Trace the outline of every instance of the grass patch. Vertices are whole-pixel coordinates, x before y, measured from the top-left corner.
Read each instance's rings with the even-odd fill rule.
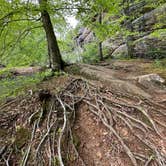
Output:
[[[79,65],[75,64],[73,65],[72,65],[68,67],[64,68],[66,69],[64,70],[70,74],[75,75],[80,75],[80,71],[81,69]]]
[[[50,71],[44,71],[46,72],[41,72],[26,76],[9,77],[11,76],[9,74],[9,76],[5,78],[0,80],[0,102],[2,102],[6,100],[6,99],[10,97],[12,98],[25,93],[25,91],[30,89],[34,89],[36,88],[36,84],[39,83],[45,78],[51,74]],[[6,71],[7,73],[7,70]]]
[[[8,78],[12,77],[11,70],[10,72],[11,68],[3,68],[5,69],[0,69],[0,79],[7,78]]]
[[[166,57],[165,59],[159,60],[155,60],[153,64],[155,68],[166,69]]]
[[[158,74],[163,78],[166,80],[166,57],[165,59],[157,60],[156,59],[153,63],[149,64],[149,65],[145,70],[150,73],[154,73]]]

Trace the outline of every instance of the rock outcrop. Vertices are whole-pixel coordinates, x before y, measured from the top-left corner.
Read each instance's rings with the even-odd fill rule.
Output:
[[[127,56],[133,58],[133,57],[153,59],[158,58],[166,58],[166,3],[162,2],[162,3],[155,1],[154,4],[160,4],[160,6],[156,7],[157,6],[149,5],[149,1],[142,1],[138,2],[134,2],[128,7],[123,11],[126,15],[128,20],[124,21],[121,25],[132,32],[136,32],[137,35],[132,35],[133,40],[129,40],[129,38],[123,35],[119,35],[114,38],[108,38],[107,40],[103,41],[103,47],[108,49],[108,54],[113,57],[121,56],[125,57]],[[90,29],[86,28],[82,28],[79,33],[77,37],[75,38],[78,45],[82,46],[95,40],[95,36],[94,34]],[[134,14],[134,18],[132,17]],[[130,17],[131,14],[131,19]]]
[[[112,57],[121,56],[127,56],[128,53],[127,46],[126,44],[122,44],[124,45],[120,45],[112,54]]]
[[[139,35],[134,35],[132,40],[128,40],[126,37],[126,44],[124,44],[117,48],[112,54],[112,56],[127,56],[132,57],[147,58],[151,59],[160,58],[166,58],[166,2],[158,7],[149,11],[150,9],[149,7],[147,11],[145,9],[143,14],[142,15],[131,22],[131,30],[136,32],[140,32]],[[134,10],[140,10],[140,14],[146,6],[145,3],[138,4],[143,6],[139,8],[141,9],[131,8]],[[132,12],[129,9],[128,12]],[[126,28],[128,28],[127,25]]]
[[[166,58],[166,32],[162,31],[156,31],[148,35],[134,41],[133,42],[131,47],[133,47],[133,57],[146,58],[154,59],[157,58]],[[117,56],[127,56],[128,54],[128,49],[126,44],[123,44],[115,50],[112,54],[112,56],[116,57]]]
[[[161,6],[160,6],[157,8],[151,11],[146,13],[142,16],[136,19],[132,22],[132,26],[134,30],[139,31],[149,31],[161,28],[166,28],[166,4],[165,4]]]
[[[123,46],[125,43],[125,39],[123,37],[119,36],[120,37],[112,38],[108,39],[103,42],[103,47],[107,49],[109,54],[112,54],[115,50],[119,48],[120,50],[122,45]]]
[[[133,47],[133,51],[134,49],[133,55],[134,57],[147,58],[153,58],[151,59],[160,58],[166,58],[166,32],[164,33],[157,32],[156,31],[157,35],[154,35],[153,33],[149,35],[135,41],[134,40]]]
[[[81,47],[85,44],[89,43],[93,41],[95,36],[94,37],[94,33],[89,29],[85,27],[84,29],[84,27],[80,29],[78,34],[75,38],[75,39],[77,46],[81,46]]]

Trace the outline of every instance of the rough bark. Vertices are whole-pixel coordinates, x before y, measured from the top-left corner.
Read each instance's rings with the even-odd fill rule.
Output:
[[[102,42],[99,42],[98,46],[99,48],[98,47],[99,51],[98,49],[99,52],[99,57],[101,62],[103,59],[103,55]]]
[[[50,55],[52,64],[51,67],[54,71],[57,70],[62,70],[63,68],[63,63],[59,47],[57,41],[54,31],[50,16],[47,10],[46,9],[47,4],[47,0],[39,0],[39,2],[41,9],[41,17],[43,25],[46,35],[48,47],[48,54]]]
[[[127,46],[128,56],[129,58],[133,58],[134,56],[134,46],[133,48],[134,37],[132,35],[128,35],[126,40],[128,40],[126,42]]]
[[[98,51],[99,57],[102,62],[103,59],[103,55],[102,42],[100,41],[98,45]],[[99,24],[102,24],[102,13],[100,11],[99,16]]]

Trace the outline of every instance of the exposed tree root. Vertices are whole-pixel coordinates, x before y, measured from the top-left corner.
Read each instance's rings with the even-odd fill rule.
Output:
[[[152,118],[151,113],[156,112],[156,108],[160,108],[159,114],[163,115],[165,107],[160,104],[150,102],[147,104],[144,99],[137,97],[136,98],[138,102],[132,105],[120,99],[118,100],[119,96],[110,91],[103,91],[84,80],[80,79],[74,79],[61,91],[57,95],[51,94],[49,98],[45,98],[38,106],[36,109],[31,110],[28,112],[11,112],[5,111],[1,113],[0,127],[5,130],[9,130],[8,133],[12,138],[17,132],[17,125],[20,128],[27,128],[30,132],[30,136],[20,148],[15,137],[14,141],[9,141],[3,143],[3,148],[0,152],[0,165],[9,165],[21,163],[21,166],[32,165],[36,165],[43,166],[47,165],[52,166],[58,165],[63,166],[70,162],[71,158],[67,156],[72,152],[74,152],[74,160],[78,162],[78,165],[86,165],[84,161],[80,156],[74,142],[72,129],[75,123],[76,111],[79,111],[79,107],[81,103],[86,104],[91,112],[100,119],[103,124],[116,138],[121,145],[134,166],[145,165],[145,166],[152,165],[166,166],[166,158],[162,151],[157,148],[153,140],[148,137],[147,133],[152,133],[161,138],[164,139],[156,124],[166,128],[166,124],[158,121]],[[120,122],[129,129],[131,135],[141,142],[148,150],[148,153],[134,151],[131,146],[126,143],[122,135],[120,130],[117,129]],[[11,104],[0,107],[4,109]],[[129,98],[129,95],[125,96]],[[120,98],[124,95],[123,93]],[[38,100],[37,98],[33,100]]]

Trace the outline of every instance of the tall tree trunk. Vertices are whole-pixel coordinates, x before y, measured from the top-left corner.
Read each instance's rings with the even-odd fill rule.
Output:
[[[98,45],[98,52],[100,60],[101,62],[104,58],[103,57],[103,53],[102,42],[100,41]],[[100,12],[99,15],[99,21],[98,19],[100,25],[101,23],[102,25],[102,12]]]
[[[134,48],[133,44],[134,40],[134,36],[132,35],[128,35],[126,41],[127,48],[128,54],[128,58],[134,58]]]
[[[48,52],[48,56],[49,60],[48,58],[49,66],[50,69],[52,66],[52,62],[50,61],[52,61],[50,53],[49,46],[47,44],[48,48],[47,46]]]
[[[101,62],[104,58],[103,59],[103,55],[102,42],[99,42],[98,47],[99,51],[98,49],[99,54],[98,52],[99,56]]]
[[[54,31],[50,16],[46,8],[47,8],[47,0],[39,0],[39,2],[41,9],[41,17],[43,25],[46,35],[48,47],[48,53],[51,58],[52,65],[51,66],[51,67],[53,71],[58,70],[62,70],[64,66],[64,63],[63,63],[59,47],[57,41]]]

